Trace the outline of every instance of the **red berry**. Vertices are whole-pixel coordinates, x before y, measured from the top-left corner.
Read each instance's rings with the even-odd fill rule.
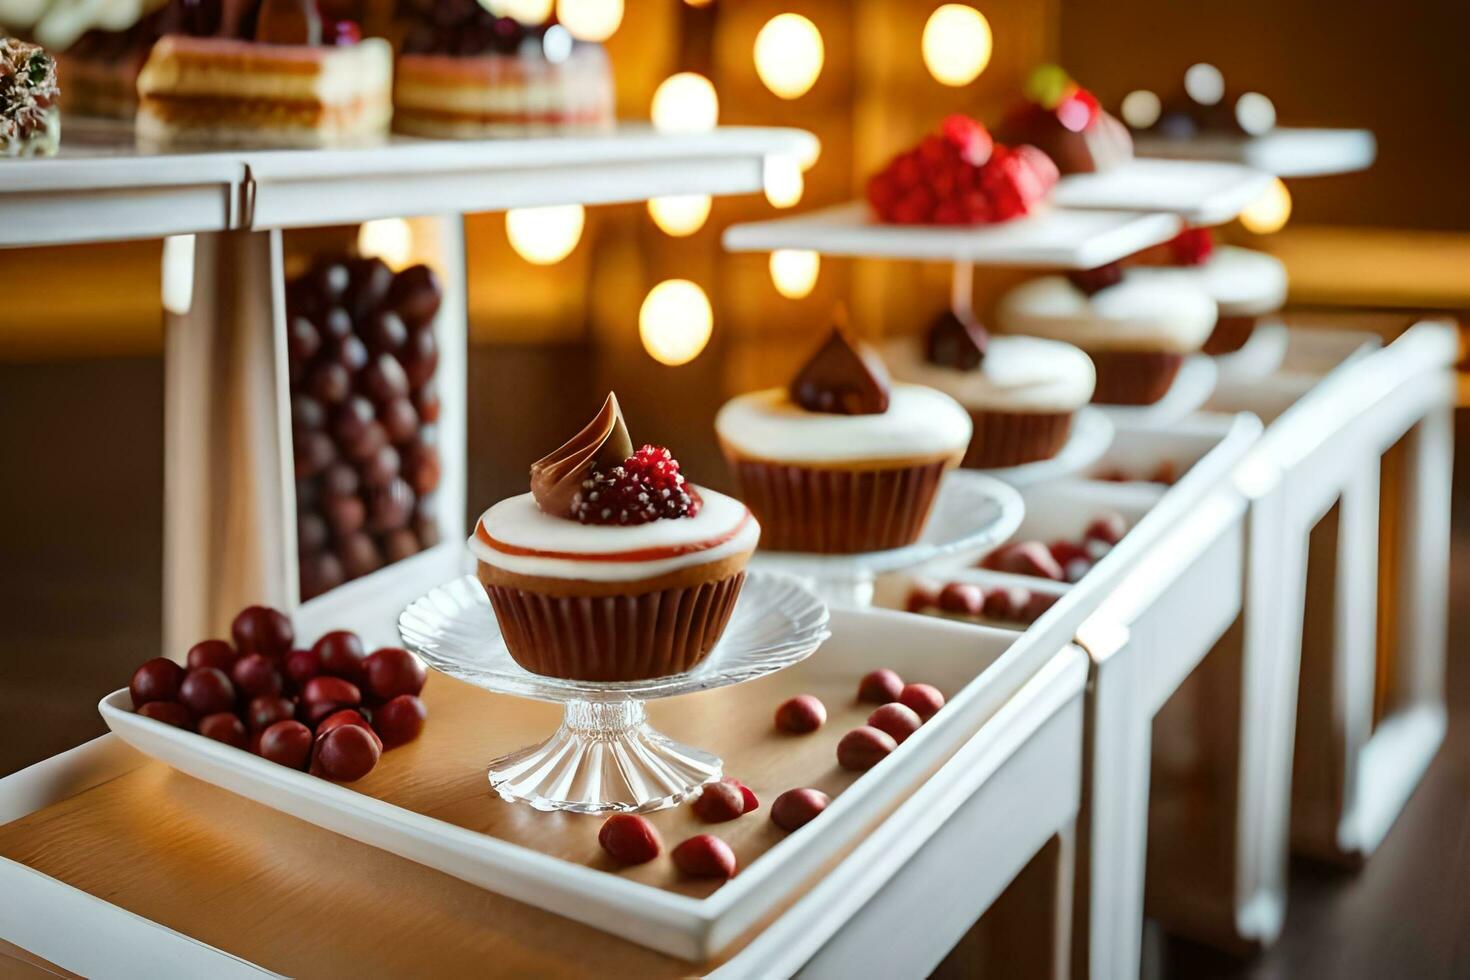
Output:
[[[827,794],[812,788],[797,788],[785,792],[776,798],[771,807],[771,821],[786,831],[794,831],[812,820],[824,810],[830,801]]]
[[[684,841],[671,852],[672,861],[684,874],[697,877],[710,877],[727,879],[734,876],[737,866],[736,857],[727,843],[713,835],[701,834]]]
[[[201,717],[232,710],[235,702],[235,690],[229,678],[220,670],[206,667],[191,671],[184,677],[179,690],[179,701],[197,716]]]
[[[745,811],[745,800],[739,788],[723,781],[706,784],[691,806],[692,812],[702,820],[709,823],[725,822],[741,816]]]
[[[970,583],[952,582],[945,585],[938,595],[937,599],[939,608],[947,612],[976,617],[982,613],[984,606],[984,594],[980,587]]]
[[[619,813],[609,817],[599,830],[598,843],[617,863],[625,865],[636,865],[646,863],[657,857],[661,850],[661,840],[654,826],[645,818],[637,814]]]
[[[1064,572],[1045,545],[1038,541],[1027,541],[1010,545],[988,555],[982,562],[982,566],[988,569],[1058,581],[1064,581]]]
[[[645,445],[622,463],[606,471],[594,469],[588,479],[584,480],[572,504],[573,516],[583,524],[637,525],[660,519],[696,516],[702,504],[699,494],[686,484],[679,465],[666,448]]]
[[[313,743],[312,732],[298,721],[284,720],[275,723],[260,733],[257,748],[258,754],[270,761],[298,770],[304,770],[308,765]]]
[[[294,703],[285,697],[267,695],[254,698],[247,707],[245,717],[249,730],[253,732],[260,732],[280,721],[292,719],[294,715]]]
[[[198,642],[189,649],[186,658],[186,669],[192,670],[204,667],[211,667],[229,673],[237,657],[235,650],[225,640],[211,639]]]
[[[295,637],[291,622],[281,611],[265,606],[251,606],[240,612],[232,622],[231,631],[235,646],[241,654],[260,653],[273,657],[282,657],[290,650]]]
[[[133,707],[137,709],[150,702],[170,702],[177,699],[180,685],[185,675],[184,669],[178,664],[165,658],[154,658],[141,665],[133,674],[129,687]]]
[[[790,698],[778,707],[775,714],[775,727],[780,731],[793,734],[804,734],[814,732],[825,723],[827,715],[825,707],[821,700],[812,695],[804,694]]]
[[[333,728],[317,738],[313,751],[313,771],[336,781],[351,782],[364,777],[375,766],[381,754],[377,739],[369,729],[357,725],[347,724]]]
[[[881,668],[867,673],[860,681],[858,688],[858,700],[882,705],[897,699],[905,683],[896,672],[886,668]]]
[[[1017,587],[998,587],[987,592],[985,611],[989,618],[1005,622],[1026,623],[1025,612],[1033,600],[1033,594],[1028,590]]]
[[[914,710],[902,703],[894,702],[879,707],[869,717],[867,721],[868,725],[890,735],[900,745],[922,725],[922,720]]]
[[[1028,624],[1033,623],[1055,604],[1059,596],[1038,592],[1030,593],[1029,599],[1021,611],[1021,622]]]
[[[905,610],[911,613],[921,613],[937,605],[937,595],[929,589],[917,586],[910,589],[905,600]]]
[[[368,722],[358,711],[350,709],[343,709],[330,714],[319,723],[315,730],[316,737],[320,738],[333,729],[346,725],[355,725],[367,730],[377,745],[380,754],[383,750],[383,743],[381,739]]]
[[[420,735],[426,722],[427,710],[421,699],[411,693],[396,696],[375,710],[373,721],[375,728],[387,748],[394,748],[414,740]]]
[[[401,648],[387,647],[374,652],[364,660],[363,671],[367,686],[373,695],[384,701],[402,694],[417,695],[422,691],[427,677],[426,668],[413,654]]]
[[[309,705],[330,704],[346,707],[357,707],[361,702],[361,694],[359,688],[349,681],[336,677],[320,676],[309,680],[302,690],[302,701]]]
[[[297,649],[288,654],[283,663],[283,670],[293,686],[299,688],[311,679],[323,673],[320,657],[315,649]]]
[[[1087,527],[1083,536],[1086,541],[1101,541],[1109,545],[1116,545],[1127,532],[1127,524],[1122,515],[1114,512],[1095,518]]]
[[[353,632],[340,630],[329,632],[318,639],[311,649],[319,659],[323,672],[355,682],[361,677],[362,667],[366,652],[360,639]]]
[[[936,688],[931,685],[919,683],[905,685],[899,697],[900,703],[914,711],[922,720],[927,721],[942,708],[945,702],[944,695]]]
[[[250,742],[245,727],[238,717],[231,712],[222,712],[209,715],[201,719],[198,728],[199,734],[211,739],[245,750]]]
[[[255,697],[280,694],[284,686],[282,678],[276,667],[276,662],[263,654],[253,653],[241,657],[235,664],[230,673],[233,682],[238,691],[245,697]]]
[[[734,777],[723,777],[721,781],[737,788],[741,792],[743,803],[743,812],[751,812],[759,808],[759,800],[752,790]]]
[[[891,735],[879,729],[865,725],[847,732],[838,743],[837,750],[838,763],[842,768],[858,771],[870,769],[888,755],[897,747],[897,743]]]
[[[154,701],[143,704],[137,710],[137,714],[176,727],[186,729],[191,727],[191,716],[187,708],[176,702]]]

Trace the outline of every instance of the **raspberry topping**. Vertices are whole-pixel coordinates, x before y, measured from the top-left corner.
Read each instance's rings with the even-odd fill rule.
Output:
[[[605,470],[595,466],[573,499],[572,516],[582,524],[617,525],[638,525],[665,518],[694,517],[698,512],[702,502],[697,492],[685,482],[678,463],[666,448],[646,444],[618,465]]]
[[[1212,234],[1208,228],[1192,228],[1183,231],[1167,244],[1176,265],[1200,265],[1208,260],[1214,249]]]

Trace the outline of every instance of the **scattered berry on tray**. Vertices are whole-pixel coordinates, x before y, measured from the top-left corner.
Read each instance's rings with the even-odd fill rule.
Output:
[[[983,587],[970,583],[950,583],[937,590],[924,585],[912,586],[905,598],[905,610],[914,613],[955,617],[1009,626],[1029,626],[1056,602],[1058,596],[1013,586]]]
[[[775,715],[775,727],[780,731],[793,734],[804,734],[814,732],[825,723],[827,715],[825,706],[822,701],[813,695],[801,694],[784,701],[777,709]]]
[[[1045,544],[1039,541],[1024,541],[1007,545],[987,555],[981,562],[981,567],[991,570],[1058,581],[1064,581],[1064,571]]]
[[[748,787],[735,778],[726,776],[721,781],[737,788],[741,794],[744,813],[752,812],[760,807],[759,801],[755,793]]]
[[[1076,583],[1123,538],[1127,531],[1127,521],[1115,511],[1098,515],[1090,522],[1081,536],[1076,540],[1059,539],[1048,544],[1035,540],[1012,543],[992,552],[981,561],[980,566],[990,570],[1047,579],[1059,582]]]
[[[911,708],[901,702],[894,702],[880,706],[874,710],[867,720],[867,725],[886,733],[893,738],[896,743],[901,744],[922,725],[923,719]]]
[[[1179,479],[1180,469],[1176,464],[1170,461],[1164,461],[1146,475],[1135,472],[1131,473],[1119,467],[1108,468],[1093,475],[1091,479],[1107,482],[1144,482],[1171,486]]]
[[[786,791],[776,798],[771,807],[771,821],[786,831],[794,831],[816,818],[830,804],[830,798],[824,793],[813,788],[797,788]]]
[[[736,857],[727,843],[720,838],[709,834],[700,834],[685,840],[673,849],[670,857],[681,872],[690,876],[729,879],[735,875],[737,867]]]
[[[921,683],[912,683],[905,686],[899,696],[898,701],[910,709],[923,721],[929,721],[945,704],[944,695],[932,685]]]
[[[744,797],[739,787],[719,780],[705,785],[691,807],[695,815],[704,822],[711,823],[727,822],[744,814],[746,810]]]
[[[598,842],[605,852],[616,862],[623,865],[636,865],[649,862],[658,856],[662,848],[662,843],[657,831],[651,822],[638,814],[620,813],[610,816],[603,824],[598,835]]]
[[[871,726],[864,725],[847,732],[838,743],[836,755],[839,765],[843,768],[856,771],[864,771],[871,768],[892,752],[897,746],[896,740],[886,732]]]
[[[896,700],[904,685],[902,678],[893,669],[879,668],[868,673],[861,678],[857,691],[858,700],[879,705]]]
[[[271,761],[340,781],[353,781],[371,772],[382,752],[415,740],[423,730],[427,711],[419,697],[426,680],[426,668],[409,651],[387,647],[367,655],[359,637],[347,631],[329,632],[308,649],[291,649],[296,639],[289,619],[276,610],[256,605],[242,612],[231,627],[232,638],[248,650],[217,639],[201,641],[188,650],[185,667],[162,657],[148,661],[134,672],[128,690],[138,714],[259,755]],[[339,735],[343,729],[356,729],[356,734]]]

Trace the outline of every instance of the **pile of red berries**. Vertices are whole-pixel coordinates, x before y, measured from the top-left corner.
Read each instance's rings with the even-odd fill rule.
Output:
[[[687,485],[679,464],[666,448],[646,445],[607,472],[596,468],[583,483],[572,503],[572,516],[583,524],[620,525],[638,525],[665,518],[694,517],[698,512],[702,502],[696,491]]]
[[[1029,145],[1011,147],[995,144],[987,131],[979,122],[961,115],[952,115],[943,122],[940,133],[926,136],[917,147],[899,155],[869,181],[867,191],[868,201],[882,221],[905,224],[978,224],[1005,221],[1027,215],[1041,202],[1059,178],[1056,166],[1045,153]]]
[[[1058,539],[1049,545],[1039,541],[1024,541],[1010,544],[988,555],[981,561],[980,566],[992,570],[1071,583],[1076,583],[1121,540],[1127,530],[1127,523],[1120,513],[1110,512],[1097,516],[1087,527],[1079,540]]]
[[[232,621],[232,641],[204,639],[189,649],[184,666],[162,657],[147,661],[134,672],[130,685],[131,700],[139,714],[254,753],[276,763],[338,781],[355,781],[370,772],[384,751],[416,739],[423,729],[427,711],[419,696],[428,676],[424,665],[405,649],[389,647],[368,654],[358,636],[348,631],[330,631],[309,648],[294,649],[295,635],[290,619],[275,609],[252,605]]]
[[[905,609],[910,612],[924,614],[944,614],[1008,624],[1030,626],[1057,601],[1058,596],[1013,586],[1000,586],[985,588],[976,583],[950,582],[937,589],[921,585],[912,586],[906,598]]]

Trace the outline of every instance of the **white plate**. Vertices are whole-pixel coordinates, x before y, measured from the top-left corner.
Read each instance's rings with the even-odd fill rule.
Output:
[[[1252,381],[1268,376],[1280,368],[1284,360],[1290,339],[1287,328],[1279,322],[1272,321],[1258,324],[1252,332],[1246,343],[1237,351],[1213,357],[1220,384]]]
[[[943,710],[900,747],[841,793],[814,823],[787,836],[708,897],[696,899],[560,859],[414,812],[133,713],[127,688],[110,693],[98,706],[111,731],[135,748],[187,774],[332,831],[415,861],[476,885],[684,959],[703,960],[713,956],[786,904],[806,883],[830,869],[837,856],[868,835],[881,818],[1004,704],[1051,652],[1035,650],[998,660],[1019,638],[1013,633],[870,610],[833,610],[832,637],[816,654],[789,670],[856,678],[873,668],[896,665],[955,694]],[[723,691],[699,693],[697,711],[726,711]],[[595,834],[597,821],[588,819],[588,834]]]
[[[1111,444],[1114,434],[1114,426],[1108,415],[1094,407],[1085,407],[1076,412],[1069,438],[1061,450],[1052,458],[1010,467],[975,471],[997,478],[1014,487],[1023,488],[1069,476],[1085,470],[1105,454]]]
[[[1188,139],[1174,139],[1134,135],[1134,146],[1138,156],[1237,162],[1280,177],[1304,177],[1351,173],[1369,168],[1376,158],[1376,141],[1372,132],[1364,129],[1290,128],[1279,127],[1258,137],[1198,136]]]
[[[1106,413],[1115,426],[1165,426],[1183,419],[1203,406],[1210,398],[1218,379],[1218,371],[1212,358],[1204,355],[1192,355],[1185,359],[1168,392],[1158,401],[1150,405],[1113,405],[1097,404],[1092,406]]]
[[[1156,159],[1136,159],[1103,172],[1076,174],[1062,178],[1053,194],[1055,203],[1070,208],[1089,208],[1169,212],[1196,226],[1218,225],[1232,220],[1245,208],[1263,195],[1272,180],[1269,175],[1237,163]]]

